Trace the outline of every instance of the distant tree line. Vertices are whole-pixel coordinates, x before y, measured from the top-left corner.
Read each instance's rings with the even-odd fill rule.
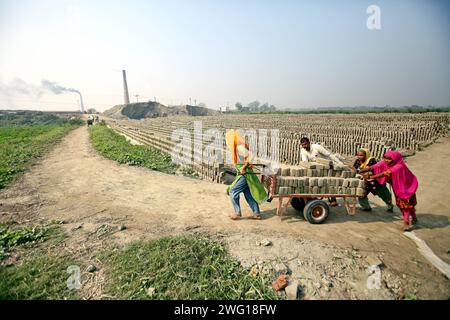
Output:
[[[287,113],[298,113],[319,114],[323,113],[336,114],[343,114],[366,113],[415,113],[438,112],[450,112],[450,106],[423,106],[413,105],[411,106],[402,106],[396,107],[386,106],[382,107],[370,106],[344,107],[324,107],[304,109],[288,109],[283,112]]]
[[[0,127],[26,126],[31,125],[37,125],[60,124],[83,124],[84,122],[78,118],[74,119],[70,119],[66,117],[56,115],[51,113],[38,111],[0,111]]]
[[[262,105],[259,101],[255,100],[256,101],[251,102],[245,106],[243,106],[240,102],[236,102],[235,106],[236,112],[249,113],[262,113],[277,112],[277,108],[273,105],[269,105],[267,102],[263,104]]]
[[[269,105],[267,102],[261,105],[259,101],[254,101],[244,106],[239,102],[236,102],[234,112],[247,113],[293,113],[316,114],[344,114],[367,113],[416,113],[439,112],[450,112],[450,105],[446,106],[422,106],[416,105],[392,107],[387,105],[383,107],[371,106],[341,107],[323,107],[302,109],[290,108],[279,110],[273,105]]]

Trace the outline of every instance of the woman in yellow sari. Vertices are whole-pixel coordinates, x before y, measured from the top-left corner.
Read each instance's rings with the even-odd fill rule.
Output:
[[[370,211],[372,210],[369,203],[368,196],[369,193],[376,195],[382,199],[386,203],[388,207],[387,212],[393,212],[392,196],[390,190],[386,187],[386,183],[385,179],[376,179],[372,180],[366,180],[366,191],[364,197],[359,198],[359,203],[362,207],[362,211]],[[376,159],[371,156],[370,150],[364,148],[360,148],[357,153],[357,158],[354,164],[354,168],[358,173],[363,170],[376,164],[377,163]]]
[[[236,130],[232,130],[226,133],[226,142],[231,154],[232,160],[237,172],[236,178],[230,186],[228,187],[227,192],[230,196],[235,212],[229,216],[234,220],[238,220],[241,216],[241,210],[239,202],[241,193],[243,193],[246,200],[253,212],[252,218],[259,220],[261,219],[259,204],[260,204],[268,199],[268,195],[264,187],[254,172],[251,162],[251,157],[248,145],[243,138],[241,138]]]

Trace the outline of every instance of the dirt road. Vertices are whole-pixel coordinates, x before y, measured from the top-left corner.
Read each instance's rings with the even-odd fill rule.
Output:
[[[98,155],[90,145],[87,128],[75,129],[24,175],[0,193],[0,219],[37,222],[41,220],[61,219],[68,234],[67,250],[75,254],[80,253],[89,259],[94,251],[112,241],[122,244],[138,239],[145,239],[186,232],[203,232],[222,237],[229,245],[231,253],[247,265],[262,264],[266,261],[282,261],[292,272],[292,276],[305,280],[309,298],[395,298],[407,293],[417,292],[418,298],[450,298],[450,282],[418,253],[415,245],[399,231],[401,221],[398,210],[394,215],[386,213],[378,201],[374,202],[374,211],[370,213],[359,213],[355,216],[347,216],[343,207],[333,208],[327,223],[320,225],[311,225],[296,215],[293,209],[288,210],[286,217],[280,218],[275,215],[276,202],[263,204],[263,221],[246,220],[234,221],[227,218],[232,206],[225,192],[226,186],[174,175],[168,175],[141,168],[117,164]],[[448,180],[446,175],[450,170],[450,139],[446,138],[410,159],[408,163],[420,181],[418,216],[420,223],[416,233],[425,240],[440,258],[449,263],[450,235],[449,217],[450,211]],[[367,290],[366,259],[367,255],[376,255],[384,261],[382,289]],[[111,237],[96,241],[93,236],[101,227],[113,230]],[[268,247],[258,246],[255,241],[269,239],[274,244]],[[127,229],[120,232],[115,231],[122,223]],[[251,213],[243,201],[244,215]],[[327,280],[334,285],[327,287]],[[89,294],[95,298],[100,294]]]

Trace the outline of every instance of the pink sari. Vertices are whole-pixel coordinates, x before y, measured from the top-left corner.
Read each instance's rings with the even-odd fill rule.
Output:
[[[404,162],[402,156],[399,152],[395,151],[388,151],[384,156],[393,160],[393,161],[389,166],[385,161],[381,161],[376,164],[372,167],[374,174],[379,174],[388,170],[390,170],[391,174],[391,178],[392,186],[396,196],[401,199],[408,199],[417,191],[418,185],[418,181],[416,177],[409,169]]]

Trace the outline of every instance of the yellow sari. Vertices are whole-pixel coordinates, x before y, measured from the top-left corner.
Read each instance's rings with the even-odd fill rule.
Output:
[[[364,152],[366,156],[366,158],[365,162],[360,165],[359,169],[363,169],[368,166],[369,162],[374,158],[371,155],[370,149],[362,148],[357,151],[359,152]]]
[[[246,179],[251,193],[256,202],[260,204],[268,199],[268,195],[264,187],[257,177],[254,173],[251,164],[247,167],[245,176],[240,174],[240,171],[243,166],[251,161],[251,156],[248,145],[245,141],[239,134],[236,130],[232,130],[226,133],[226,144],[230,151],[233,163],[235,165],[237,172],[237,177],[233,182],[227,189],[227,194],[229,191],[236,183],[240,178]]]

